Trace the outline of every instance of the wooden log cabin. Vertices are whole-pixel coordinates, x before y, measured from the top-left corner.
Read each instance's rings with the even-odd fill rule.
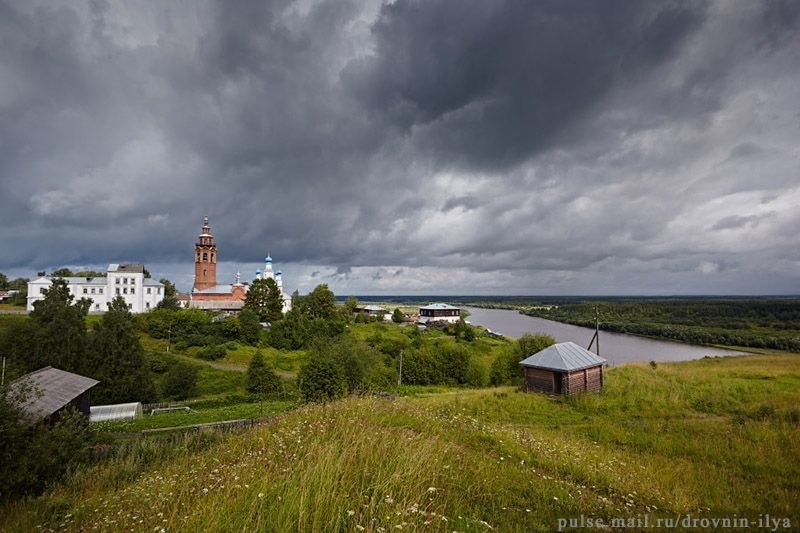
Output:
[[[553,345],[531,356],[520,362],[524,373],[524,387],[526,392],[537,391],[553,394],[564,394],[568,395],[583,392],[601,390],[604,384],[604,366],[606,360],[572,342],[566,342]]]
[[[48,366],[26,375],[10,383],[9,386],[16,395],[21,395],[23,400],[21,407],[25,416],[31,424],[35,423],[43,419],[53,422],[57,421],[62,411],[69,405],[89,417],[90,411],[90,389],[100,382],[96,380]]]

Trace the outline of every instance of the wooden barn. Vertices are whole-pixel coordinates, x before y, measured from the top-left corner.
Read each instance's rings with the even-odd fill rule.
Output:
[[[604,382],[604,373],[603,366],[607,361],[573,342],[566,342],[552,345],[520,362],[524,372],[524,385],[526,392],[537,391],[553,394],[572,394],[588,391],[594,391],[602,389]]]
[[[90,412],[90,389],[99,383],[99,381],[83,376],[58,369],[48,366],[21,377],[10,384],[11,388],[26,389],[27,397],[22,407],[27,418],[32,422],[37,422],[42,419],[57,420],[61,411],[68,406],[72,406],[79,411],[89,416]]]

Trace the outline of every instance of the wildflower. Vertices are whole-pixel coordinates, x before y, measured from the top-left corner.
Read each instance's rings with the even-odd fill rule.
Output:
[[[264,493],[262,492],[258,494],[258,498],[262,498],[264,497]]]
[[[557,496],[556,498],[554,495],[553,499],[556,501],[558,501],[559,500]]]
[[[427,490],[428,493],[432,493],[437,491],[438,490],[434,487],[429,487]]]
[[[347,512],[348,516],[353,516],[355,513],[356,512],[352,510],[348,510]]]

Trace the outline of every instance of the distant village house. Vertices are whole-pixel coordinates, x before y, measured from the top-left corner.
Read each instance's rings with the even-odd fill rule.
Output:
[[[420,307],[418,322],[423,324],[437,322],[446,322],[455,323],[459,321],[461,317],[460,308],[443,303],[434,303],[424,307]]]

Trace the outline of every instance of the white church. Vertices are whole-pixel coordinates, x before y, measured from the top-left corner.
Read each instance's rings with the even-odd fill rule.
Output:
[[[102,312],[106,311],[111,301],[117,296],[122,296],[132,313],[141,313],[156,307],[164,298],[164,285],[154,280],[144,277],[144,264],[109,264],[106,277],[64,277],[70,292],[76,301],[82,298],[87,298],[91,300],[90,312]],[[32,312],[34,302],[44,299],[44,290],[51,288],[53,276],[43,276],[28,283],[27,309]]]

